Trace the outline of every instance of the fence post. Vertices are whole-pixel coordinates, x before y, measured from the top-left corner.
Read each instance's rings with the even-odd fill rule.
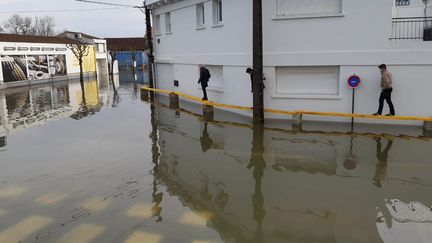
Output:
[[[203,107],[203,116],[206,121],[213,121],[214,119],[214,108],[213,106],[204,104]]]
[[[176,110],[180,108],[179,101],[179,96],[175,93],[170,93],[169,96],[170,104],[170,108],[172,109],[176,109]]]
[[[423,127],[424,136],[428,137],[432,137],[432,121],[425,121]]]

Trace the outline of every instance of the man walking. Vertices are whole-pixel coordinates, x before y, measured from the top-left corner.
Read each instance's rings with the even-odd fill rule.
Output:
[[[203,93],[203,97],[202,100],[208,100],[206,88],[208,87],[208,83],[211,76],[209,71],[208,69],[203,66],[205,65],[200,64],[199,67],[200,71],[200,75],[198,83],[201,84],[202,89]]]
[[[383,108],[384,104],[384,100],[386,101],[389,107],[390,111],[391,112],[385,116],[394,116],[395,114],[395,110],[393,104],[391,100],[391,94],[393,90],[392,85],[392,77],[391,73],[387,70],[387,68],[385,64],[381,64],[379,67],[381,75],[381,87],[382,91],[380,95],[379,102],[379,108],[377,112],[372,115],[382,115]]]

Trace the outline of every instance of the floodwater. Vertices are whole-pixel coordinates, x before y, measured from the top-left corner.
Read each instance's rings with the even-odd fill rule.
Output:
[[[175,111],[167,108],[165,99],[161,98],[150,103],[140,99],[136,84],[120,80],[116,95],[108,84],[86,81],[84,94],[85,104],[79,82],[60,83],[0,91],[0,243],[25,242],[62,242],[71,243],[120,242],[124,243],[171,242],[199,243],[208,242],[296,242],[300,243],[333,242],[389,242],[429,242],[432,237],[432,160],[431,156],[432,140],[412,127],[382,135],[369,132],[350,132],[333,125],[312,125],[299,132],[278,124],[255,128],[230,113],[216,112],[216,121],[207,121],[199,115],[200,107],[189,104],[186,110]]]

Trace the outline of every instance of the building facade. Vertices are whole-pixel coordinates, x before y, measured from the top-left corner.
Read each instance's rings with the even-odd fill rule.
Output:
[[[0,87],[3,88],[42,83],[50,81],[73,79],[79,77],[79,62],[67,45],[79,43],[78,40],[61,36],[55,37],[25,36],[20,35],[0,34],[0,54],[1,58],[0,73]],[[83,68],[86,76],[94,76],[95,73],[108,75],[106,44],[105,40],[93,40],[90,46],[88,55],[84,57],[83,64]]]
[[[354,74],[359,75],[363,82],[356,91],[355,112],[370,114],[376,112],[380,93],[380,76],[377,66],[382,63],[387,64],[394,77],[394,87],[393,98],[398,115],[431,116],[432,108],[425,99],[432,86],[432,42],[424,41],[424,30],[432,23],[432,19],[424,15],[429,13],[410,5],[400,7],[401,1],[386,0],[380,1],[367,0],[363,1],[349,0],[306,1],[296,0],[263,0],[263,24],[265,91],[265,108],[289,110],[303,110],[351,113],[352,90],[347,86],[347,79]],[[205,64],[211,72],[212,77],[209,84],[209,99],[219,102],[247,106],[252,106],[252,99],[250,78],[244,71],[252,65],[252,1],[240,0],[229,1],[219,0],[184,0],[167,2],[163,1],[150,1],[153,14],[157,86],[162,89],[175,90],[198,96],[202,93],[197,83],[198,77],[198,64]],[[343,119],[325,118],[334,121],[344,121]],[[173,80],[178,80],[180,85],[174,86]],[[306,119],[324,119],[322,118],[306,117]],[[279,118],[268,114],[267,117]],[[411,18],[403,20],[399,18]]]

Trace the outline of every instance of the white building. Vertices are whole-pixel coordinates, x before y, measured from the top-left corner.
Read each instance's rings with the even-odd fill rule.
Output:
[[[80,69],[78,59],[73,55],[72,51],[68,48],[68,44],[75,44],[84,39],[89,40],[90,47],[88,55],[83,58],[83,68],[86,77],[94,76],[96,72],[100,78],[101,75],[108,76],[108,71],[106,41],[101,39],[90,39],[83,36],[79,38],[64,36],[53,37],[33,36],[28,36],[8,34],[0,34],[0,89],[3,88],[42,83],[52,81],[75,79],[79,76]]]
[[[380,90],[380,77],[377,66],[382,63],[386,63],[394,78],[393,101],[398,115],[431,116],[432,112],[430,93],[432,89],[432,42],[423,41],[423,31],[431,19],[424,16],[424,7],[418,7],[421,1],[376,0],[265,0],[263,4],[263,13],[265,93],[265,107],[286,110],[306,110],[351,113],[352,90],[346,86],[348,76],[355,74],[361,77],[362,81],[360,88],[356,91],[355,112],[370,114],[376,112]],[[211,100],[224,103],[248,106],[252,106],[252,96],[250,92],[250,79],[244,70],[252,65],[252,1],[240,0],[195,0],[161,1],[154,0],[149,2],[153,13],[157,87],[162,89],[175,90],[198,96],[202,93],[197,83],[198,77],[198,64],[203,63],[208,67],[212,76],[209,85],[209,96]],[[174,86],[173,80],[179,80],[179,87]],[[306,117],[306,119],[324,119],[321,117]],[[409,6],[398,6],[407,2]],[[324,118],[331,120],[341,120],[333,118]],[[268,113],[266,117],[274,117]],[[411,18],[403,20],[397,18]]]
[[[97,37],[78,32],[72,32],[68,31],[59,35],[60,37],[64,37],[69,39],[78,40],[82,39],[83,38],[92,40],[94,43],[95,50],[96,66],[96,72],[98,76],[98,79],[104,76],[109,76],[108,59],[107,41],[104,39]]]

